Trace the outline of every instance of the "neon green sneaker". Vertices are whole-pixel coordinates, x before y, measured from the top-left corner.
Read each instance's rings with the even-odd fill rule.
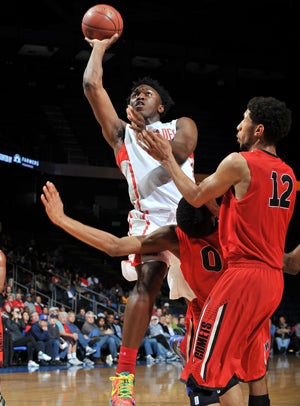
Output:
[[[112,390],[111,395],[110,406],[135,406],[135,401],[133,388],[134,386],[134,375],[127,372],[123,372],[109,378],[112,382]]]

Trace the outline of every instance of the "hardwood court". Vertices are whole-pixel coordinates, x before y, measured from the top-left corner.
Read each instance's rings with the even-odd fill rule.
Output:
[[[78,405],[91,406],[108,406],[111,385],[108,377],[114,374],[115,367],[108,367],[98,366],[91,369],[87,369],[75,367],[62,367],[58,370],[53,367],[42,367],[37,371],[29,372],[27,367],[0,369],[2,392],[7,402],[7,406],[74,406]],[[181,363],[163,364],[144,365],[137,365],[136,376],[136,384],[135,389],[137,406],[171,406],[176,405],[189,406],[189,402],[185,392],[185,385],[178,380],[181,369]],[[300,357],[290,354],[285,357],[274,356],[270,361],[268,374],[271,402],[271,406],[300,406]],[[242,384],[245,397],[245,406],[247,405],[248,390],[246,384]]]

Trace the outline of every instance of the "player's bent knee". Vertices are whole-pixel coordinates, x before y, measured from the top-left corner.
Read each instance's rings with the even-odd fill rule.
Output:
[[[234,376],[233,376],[228,383],[225,388],[221,389],[218,393],[219,393],[219,396],[221,396],[225,394],[228,390],[235,386],[239,384],[239,380]]]
[[[195,391],[194,391],[189,394],[190,402],[190,406],[205,406],[212,405],[218,403],[220,403],[219,398],[219,397],[216,391],[212,391],[198,388],[196,393]]]

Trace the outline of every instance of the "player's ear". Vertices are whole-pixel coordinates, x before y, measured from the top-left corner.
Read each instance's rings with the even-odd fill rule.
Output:
[[[260,138],[263,135],[264,131],[264,125],[262,124],[258,124],[256,127],[255,131],[255,135]]]
[[[165,109],[163,104],[160,104],[158,107],[158,111],[161,115],[163,113]]]

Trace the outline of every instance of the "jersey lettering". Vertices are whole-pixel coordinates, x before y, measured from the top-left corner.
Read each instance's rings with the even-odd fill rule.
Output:
[[[271,207],[289,208],[290,206],[290,196],[293,190],[293,181],[291,177],[287,174],[285,174],[281,175],[280,180],[279,180],[285,189],[283,193],[279,197],[278,184],[278,176],[277,172],[273,171],[271,177],[273,181],[273,194],[272,198],[269,199],[269,203]]]
[[[221,257],[218,251],[211,246],[205,246],[201,251],[200,253],[202,260],[203,265],[205,269],[209,271],[213,271],[217,272],[221,271],[223,266]]]

